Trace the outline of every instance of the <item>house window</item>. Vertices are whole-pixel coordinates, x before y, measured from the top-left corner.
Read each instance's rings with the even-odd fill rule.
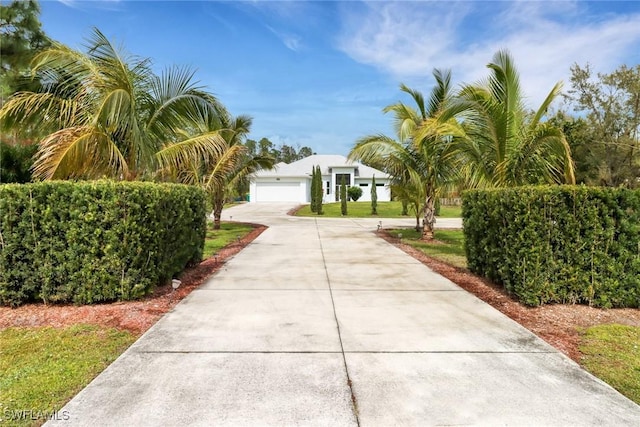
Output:
[[[359,186],[362,187],[368,187],[369,184],[367,183],[360,183]]]
[[[376,183],[376,187],[382,187],[386,184],[381,183]]]
[[[330,193],[330,181],[326,181],[326,194],[329,195]]]
[[[345,184],[348,188],[351,184],[351,174],[336,174],[335,176],[336,180],[335,193],[336,201],[339,201],[340,190],[340,186],[342,182],[343,177],[344,179]]]

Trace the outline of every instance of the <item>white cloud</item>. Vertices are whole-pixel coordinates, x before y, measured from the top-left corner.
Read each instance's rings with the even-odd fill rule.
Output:
[[[290,33],[281,31],[279,31],[268,25],[267,24],[267,29],[277,36],[287,48],[295,52],[299,51],[302,47],[302,39],[295,34]]]
[[[69,7],[75,7],[76,0],[58,0],[59,2],[64,4],[65,5]]]
[[[431,83],[430,73],[433,68],[451,68],[456,82],[472,82],[487,75],[486,65],[497,50],[506,48],[512,52],[521,75],[521,83],[533,106],[539,104],[557,81],[564,80],[567,88],[571,64],[589,62],[596,71],[610,71],[628,60],[638,61],[637,47],[640,40],[640,13],[623,15],[609,14],[589,15],[586,4],[574,1],[552,2],[528,2],[489,3],[444,3],[366,3],[364,13],[355,13],[353,8],[343,8],[344,27],[339,39],[339,48],[357,61],[374,66],[409,84],[419,83],[422,90]]]
[[[453,29],[458,25],[464,14],[447,6],[444,2],[430,3],[427,9],[423,3],[381,3],[373,2],[364,4],[364,11],[355,11],[348,2],[344,8],[344,23],[345,33],[340,37],[339,47],[357,61],[376,66],[397,75],[405,75],[409,73],[413,75],[429,72],[434,66],[432,60],[454,47]]]
[[[76,9],[86,9],[90,7],[101,9],[110,10],[119,10],[119,7],[122,0],[56,0],[68,7]]]

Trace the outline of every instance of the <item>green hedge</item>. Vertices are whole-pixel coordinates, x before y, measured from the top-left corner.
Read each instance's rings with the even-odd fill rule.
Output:
[[[183,269],[187,264],[197,262],[201,259],[206,229],[205,196],[200,189],[181,185],[128,182],[98,181],[77,183],[65,181],[40,183],[0,185],[0,303],[13,306],[30,301],[88,303],[135,299],[147,294],[158,284],[164,282]]]
[[[464,193],[462,210],[468,266],[473,272],[482,275],[503,286],[525,304],[534,306],[546,303],[584,303],[601,307],[640,307],[640,190],[564,186],[559,187],[529,187],[483,191],[475,190]]]

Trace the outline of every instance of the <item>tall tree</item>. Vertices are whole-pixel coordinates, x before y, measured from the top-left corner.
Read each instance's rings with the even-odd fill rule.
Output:
[[[304,147],[296,146],[299,148],[285,144],[281,144],[278,148],[274,148],[272,151],[274,156],[278,162],[283,162],[289,164],[291,163],[309,156],[313,154],[311,149],[308,147]]]
[[[561,129],[570,147],[575,166],[575,173],[576,183],[590,185],[603,185],[605,182],[602,178],[604,174],[602,169],[605,168],[603,164],[604,154],[604,144],[595,139],[595,133],[586,118],[582,117],[573,117],[565,111],[558,111],[554,116],[549,119],[549,123]]]
[[[260,156],[267,157],[273,157],[277,162],[282,161],[278,159],[277,151],[274,144],[268,138],[262,137],[258,142],[258,152]]]
[[[304,146],[298,150],[298,160],[301,159],[308,157],[314,154],[311,148],[306,146]]]
[[[517,69],[509,52],[503,50],[497,52],[487,66],[490,71],[489,77],[479,83],[463,87],[456,102],[444,113],[444,117],[463,114],[466,137],[459,147],[465,156],[464,170],[471,186],[496,187],[550,183],[575,183],[574,168],[570,148],[562,131],[543,120],[551,103],[559,96],[562,87],[561,82],[555,85],[537,110],[532,113],[526,108]]]
[[[279,147],[279,160],[283,162],[288,164],[298,160],[298,154],[295,148],[291,146],[284,144]]]
[[[172,68],[157,76],[152,72],[150,60],[132,56],[117,48],[96,28],[84,54],[58,43],[34,57],[32,74],[46,77],[39,91],[17,93],[0,109],[0,120],[4,128],[20,128],[26,124],[45,129],[48,134],[40,143],[33,171],[35,179],[54,179],[107,177],[130,180],[152,175],[159,169],[170,167],[177,168],[191,159],[222,154],[226,143],[218,131],[193,132],[199,129],[200,123],[215,119],[223,108],[214,97],[197,86],[193,79],[193,72],[186,69]]]
[[[255,140],[251,139],[247,139],[244,144],[248,151],[248,154],[252,155],[256,155],[257,154],[257,150],[258,144]]]
[[[581,149],[579,153],[580,166],[590,165],[591,176],[586,178],[589,182],[596,185],[638,187],[640,176],[640,65],[630,67],[623,65],[609,74],[598,73],[595,77],[589,65],[582,67],[576,64],[571,67],[571,87],[568,98],[576,111],[586,113],[585,117],[575,120],[565,121],[565,125],[571,125],[573,143]]]
[[[40,7],[37,1],[31,0],[23,0],[21,1],[12,1],[7,4],[0,4],[0,36],[1,40],[0,71],[0,95],[2,99],[20,90],[26,89],[31,81],[27,77],[30,62],[34,55],[50,45],[50,41],[42,29],[39,19]]]

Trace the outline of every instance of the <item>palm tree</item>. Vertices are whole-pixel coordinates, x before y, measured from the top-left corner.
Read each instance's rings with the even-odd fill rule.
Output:
[[[443,116],[452,97],[450,71],[443,71],[435,69],[433,73],[436,82],[427,103],[420,92],[401,84],[400,89],[411,96],[417,108],[410,107],[401,102],[386,107],[383,112],[393,112],[395,129],[398,136],[398,140],[382,135],[368,136],[360,139],[350,153],[350,158],[381,169],[393,177],[396,185],[404,190],[406,199],[415,201],[417,196],[424,199],[420,212],[424,214],[423,234],[422,239],[427,240],[433,239],[435,200],[446,187],[457,179],[458,175],[456,143],[457,138],[463,134],[454,116]],[[418,205],[416,206],[417,229],[419,225]]]
[[[85,54],[57,43],[36,56],[32,64],[32,74],[40,77],[41,87],[37,92],[18,92],[0,109],[0,120],[4,128],[19,128],[28,124],[46,130],[46,136],[40,141],[33,172],[36,179],[57,179],[109,177],[119,179],[134,180],[168,166],[178,167],[188,159],[221,152],[225,142],[218,132],[191,133],[187,131],[198,126],[194,123],[198,118],[217,115],[222,108],[214,97],[195,85],[192,72],[187,69],[170,68],[159,76],[152,74],[150,60],[132,56],[116,48],[99,30],[95,29]]]
[[[488,78],[476,84],[464,86],[461,90],[458,98],[443,115],[443,117],[464,115],[462,120],[467,137],[459,147],[465,158],[464,172],[469,180],[469,185],[476,187],[498,187],[548,183],[575,183],[574,168],[570,149],[562,130],[542,121],[550,104],[560,94],[562,83],[556,84],[538,109],[534,112],[527,111],[519,81],[519,75],[508,51],[498,51],[488,67],[492,71]]]
[[[419,176],[415,169],[407,168],[399,179],[392,179],[390,187],[392,192],[397,198],[403,202],[403,215],[405,215],[405,209],[413,212],[416,221],[415,230],[418,232],[422,231],[421,220],[424,214],[424,209],[426,197],[425,192],[425,188],[422,182],[421,176]]]
[[[208,155],[189,159],[176,168],[169,168],[165,171],[172,179],[183,183],[201,186],[207,194],[213,211],[214,219],[214,229],[220,229],[221,215],[224,205],[229,199],[238,181],[246,178],[259,170],[272,168],[274,164],[274,158],[258,155],[252,155],[243,143],[250,130],[252,120],[250,116],[241,115],[234,118],[225,111],[220,111],[219,115],[202,117],[199,122],[200,127],[194,132],[205,133],[217,132],[223,139],[224,143],[221,150]]]

